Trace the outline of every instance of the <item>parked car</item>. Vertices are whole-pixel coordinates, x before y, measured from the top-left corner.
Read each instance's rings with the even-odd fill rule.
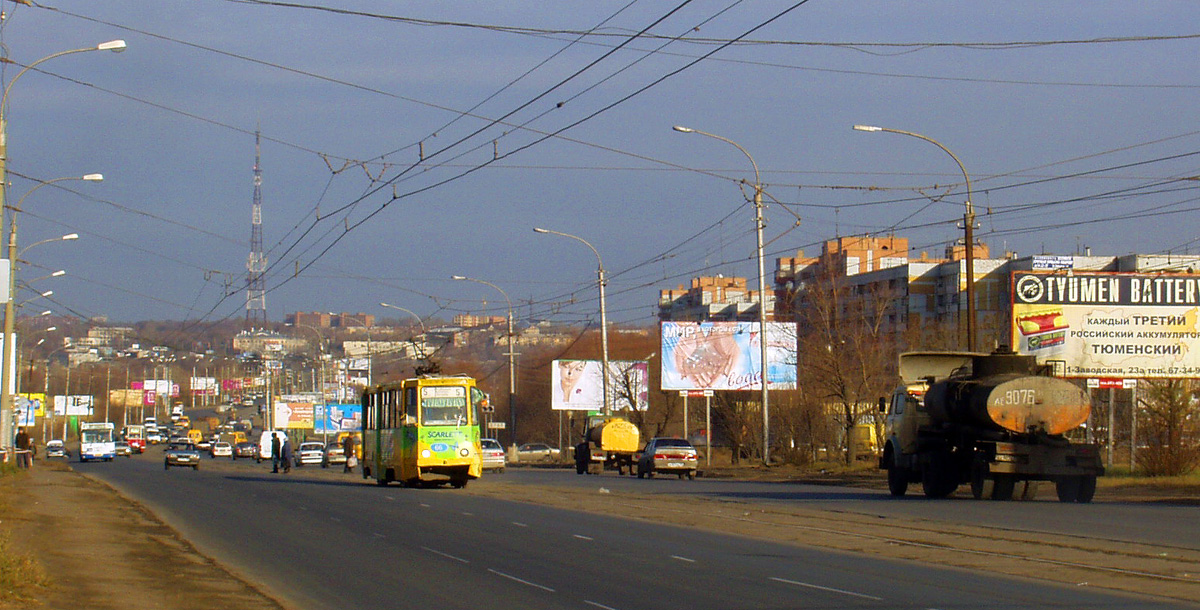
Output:
[[[307,464],[321,464],[324,459],[325,447],[322,443],[311,441],[301,442],[295,453],[294,461],[297,466],[303,466]]]
[[[637,474],[638,478],[652,477],[659,472],[678,475],[680,479],[685,478],[694,479],[696,470],[698,466],[698,459],[696,450],[690,442],[683,438],[663,437],[658,437],[650,440],[640,454],[637,466]]]
[[[168,445],[164,455],[164,469],[168,471],[171,466],[178,466],[191,467],[195,470],[198,470],[200,459],[200,454],[195,445],[187,441],[171,443]]]
[[[330,442],[325,445],[323,456],[322,467],[327,467],[332,464],[345,464],[347,460],[344,449],[339,442]]]
[[[517,453],[518,463],[531,463],[557,461],[560,456],[560,450],[552,447],[546,444],[538,443],[526,443],[519,447]]]
[[[210,454],[212,458],[225,457],[233,458],[233,447],[229,442],[219,441],[212,444],[210,450]]]
[[[233,459],[242,458],[255,458],[258,448],[256,444],[251,442],[241,442],[233,445]]]
[[[115,442],[115,451],[117,456],[131,457],[132,453],[131,447],[128,442],[122,440]]]
[[[45,458],[67,458],[69,455],[62,440],[53,439],[47,442],[45,448]]]
[[[481,439],[480,442],[482,461],[482,470],[487,471],[491,470],[499,473],[503,473],[507,464],[506,458],[506,454],[501,444],[496,439]]]

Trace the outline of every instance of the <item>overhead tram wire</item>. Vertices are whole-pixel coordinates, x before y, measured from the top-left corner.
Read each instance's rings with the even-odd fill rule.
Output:
[[[1018,41],[956,42],[833,42],[746,39],[736,41],[741,45],[780,45],[861,48],[891,48],[920,49],[945,47],[984,50],[1020,49],[1049,46],[1110,44],[1125,43],[1174,41],[1200,39],[1200,34],[1185,34],[1181,35],[1151,35],[1102,37],[1086,39],[1067,39]],[[630,34],[602,33],[586,30],[553,29],[413,18],[337,8],[322,5],[274,0],[225,0],[230,3],[263,5],[285,8],[311,10],[420,25],[478,29],[517,34],[548,34],[601,37],[628,37]],[[732,39],[689,37],[686,41],[690,43],[710,45],[727,45]],[[663,35],[646,36],[652,38],[673,39]]]
[[[724,49],[726,45],[714,49],[704,56],[675,69],[592,113],[533,141],[458,174],[430,185],[409,191],[401,195],[394,195],[390,201],[386,202],[342,233],[319,254],[317,258],[304,265],[306,269],[326,254],[351,231],[366,222],[385,209],[393,202],[428,191],[464,177],[489,165],[495,161],[514,155],[543,142],[594,118],[646,91],[671,77],[684,71]],[[772,23],[807,3],[810,0],[801,0],[786,8],[769,19],[747,30],[742,36],[746,36]],[[291,282],[291,278],[285,278],[278,286]]]
[[[351,210],[368,197],[393,184],[409,172],[418,167],[428,159],[436,157],[498,124],[570,81],[618,51],[622,45],[620,45],[576,71],[528,101],[521,104],[498,118],[489,120],[486,125],[442,148],[436,151],[432,155],[413,164],[395,176],[383,182],[367,193],[336,209],[332,215],[340,215]],[[420,193],[456,180],[489,165],[498,159],[494,157],[492,160],[464,171],[459,174],[428,187],[408,192],[406,196]],[[685,0],[642,30],[647,31],[663,21],[694,0]],[[401,197],[394,195],[391,200],[383,204],[376,210],[354,224],[353,229],[358,227]],[[348,228],[337,237],[309,263],[305,267],[322,257],[352,229]],[[282,258],[268,266],[265,272],[269,274]],[[283,257],[286,257],[298,242],[284,251]],[[551,137],[548,135],[536,140],[534,144],[539,143]],[[531,145],[527,145],[514,151],[515,153]],[[285,278],[284,283],[291,280]]]

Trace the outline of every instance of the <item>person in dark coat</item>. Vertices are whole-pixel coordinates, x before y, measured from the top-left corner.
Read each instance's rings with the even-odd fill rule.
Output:
[[[272,432],[271,439],[271,455],[273,468],[272,473],[278,473],[281,454],[281,442],[278,434]]]
[[[342,449],[346,460],[343,471],[347,473],[353,472],[353,462],[356,461],[355,449],[355,440],[353,434],[348,434],[342,441]],[[354,461],[350,458],[355,458]]]
[[[292,447],[290,441],[289,443],[286,438],[281,442],[280,458],[285,473],[290,473],[292,462]]]
[[[31,468],[32,464],[32,459],[31,440],[24,428],[19,428],[14,440],[17,452],[16,461],[18,467]]]

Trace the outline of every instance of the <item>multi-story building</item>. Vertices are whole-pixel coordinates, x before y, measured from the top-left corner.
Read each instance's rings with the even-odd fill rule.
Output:
[[[331,328],[374,327],[375,315],[363,313],[352,314],[344,312],[340,313],[310,312],[296,312],[285,315],[285,323],[298,326],[308,326],[320,328]]]
[[[747,289],[747,279],[740,277],[727,277],[719,275],[714,277],[698,277],[692,279],[690,288],[685,289],[682,285],[673,290],[661,290],[659,300],[659,320],[686,321],[758,321],[759,292]],[[775,293],[767,293],[766,300],[767,319],[775,319]]]

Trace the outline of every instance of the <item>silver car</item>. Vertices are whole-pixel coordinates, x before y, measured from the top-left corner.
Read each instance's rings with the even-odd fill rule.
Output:
[[[482,464],[482,470],[503,473],[507,465],[506,458],[506,454],[501,444],[496,439],[481,439],[480,441]]]
[[[164,469],[168,470],[173,466],[190,467],[198,471],[200,460],[200,453],[191,442],[176,442],[169,444],[165,452],[164,463]]]

